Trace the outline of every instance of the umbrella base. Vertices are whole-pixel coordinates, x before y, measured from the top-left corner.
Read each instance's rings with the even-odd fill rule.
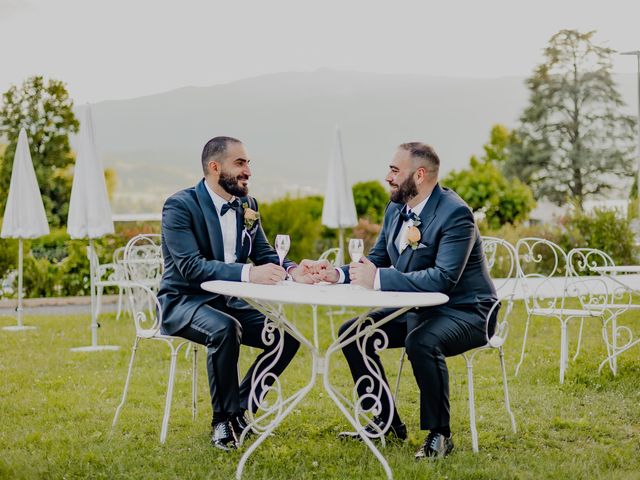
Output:
[[[2,327],[3,330],[10,331],[15,331],[34,330],[38,328],[34,326],[15,325],[17,326],[10,326]]]
[[[97,345],[95,346],[91,346],[71,348],[70,350],[76,352],[86,352],[107,351],[115,351],[120,349],[120,346],[108,345]]]

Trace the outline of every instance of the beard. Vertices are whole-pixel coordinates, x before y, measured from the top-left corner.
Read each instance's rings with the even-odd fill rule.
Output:
[[[228,193],[237,197],[247,196],[249,190],[247,186],[241,186],[240,181],[244,180],[248,180],[249,177],[244,175],[233,176],[221,170],[218,182],[221,187]]]
[[[391,201],[402,204],[406,204],[410,200],[415,197],[418,193],[417,186],[413,178],[413,175],[410,175],[405,181],[398,185],[397,190],[393,191],[390,196]]]

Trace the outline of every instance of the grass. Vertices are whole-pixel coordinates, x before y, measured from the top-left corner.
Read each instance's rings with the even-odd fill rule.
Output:
[[[0,478],[22,479],[41,478],[232,479],[242,451],[226,454],[216,451],[209,444],[210,407],[203,354],[199,364],[199,413],[195,422],[190,419],[190,362],[181,354],[167,444],[158,443],[169,362],[168,348],[158,342],[141,342],[129,396],[116,429],[110,427],[122,390],[134,335],[133,322],[108,315],[103,319],[99,343],[123,346],[118,352],[74,353],[68,349],[90,342],[89,316],[27,316],[24,323],[39,326],[35,332],[0,332]],[[614,378],[608,370],[599,375],[596,368],[605,355],[597,322],[586,323],[584,348],[577,361],[571,362],[564,385],[558,383],[559,323],[535,318],[530,335],[528,355],[518,377],[512,377],[523,334],[523,308],[516,306],[506,351],[512,402],[519,431],[513,435],[503,406],[498,357],[491,351],[476,358],[476,398],[480,452],[473,454],[468,423],[466,372],[462,358],[450,358],[452,426],[456,448],[451,456],[438,462],[414,462],[413,454],[425,435],[418,430],[418,394],[408,362],[402,376],[399,410],[411,433],[405,445],[388,446],[383,450],[397,479],[447,478],[452,479],[536,479],[541,478],[640,479],[640,347],[635,348],[620,356],[618,375]],[[279,428],[276,435],[260,446],[245,467],[245,479],[301,479],[384,478],[382,467],[363,445],[338,441],[335,434],[348,426],[322,388],[320,380],[307,398]],[[308,352],[301,351],[282,379],[288,392],[307,383],[310,370]],[[333,367],[334,381],[350,396],[351,381],[342,358]],[[392,385],[395,381],[399,350],[384,353],[384,360]],[[305,309],[298,309],[296,325],[311,338],[311,323]],[[640,334],[640,321],[636,313],[621,320]],[[254,354],[244,349],[241,354],[241,368],[245,370]],[[321,326],[321,339],[329,339],[328,321]],[[575,346],[577,325],[570,328],[571,350]],[[14,324],[13,317],[0,317],[0,326]]]

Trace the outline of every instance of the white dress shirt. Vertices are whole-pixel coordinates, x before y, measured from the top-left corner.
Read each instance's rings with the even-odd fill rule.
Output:
[[[224,251],[224,263],[235,263],[237,259],[236,254],[237,226],[237,220],[234,209],[227,211],[225,215],[221,215],[222,206],[228,202],[213,191],[205,181],[206,188],[212,200],[218,216],[222,232]],[[249,273],[251,266],[250,264],[244,264],[241,274],[241,281],[245,282],[249,282]],[[236,198],[232,197],[229,201],[230,203]]]
[[[400,254],[401,254],[408,245],[407,239],[406,241],[409,228],[415,224],[412,219],[404,221],[394,241],[394,243]],[[405,205],[402,209],[406,209],[408,214],[412,213],[412,212],[419,216],[424,208],[430,196],[430,195],[412,209]],[[373,290],[381,290],[380,279],[380,269],[378,268],[375,275]],[[344,283],[345,279],[344,272],[340,269],[338,269],[339,276],[338,283]]]

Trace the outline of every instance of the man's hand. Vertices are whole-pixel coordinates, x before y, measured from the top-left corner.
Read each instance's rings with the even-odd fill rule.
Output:
[[[363,256],[358,263],[351,263],[349,267],[349,274],[351,283],[357,285],[370,289],[373,289],[377,268],[370,260]]]
[[[332,283],[336,283],[340,278],[336,268],[327,260],[320,260],[312,262],[311,268],[313,273],[314,279],[316,283],[322,281]]]
[[[314,261],[305,259],[300,264],[289,271],[289,273],[294,281],[300,283],[311,284],[315,283],[315,280],[313,268]]]
[[[249,282],[254,283],[272,285],[277,283],[285,279],[287,274],[283,267],[272,263],[258,266],[252,265],[249,272]]]

